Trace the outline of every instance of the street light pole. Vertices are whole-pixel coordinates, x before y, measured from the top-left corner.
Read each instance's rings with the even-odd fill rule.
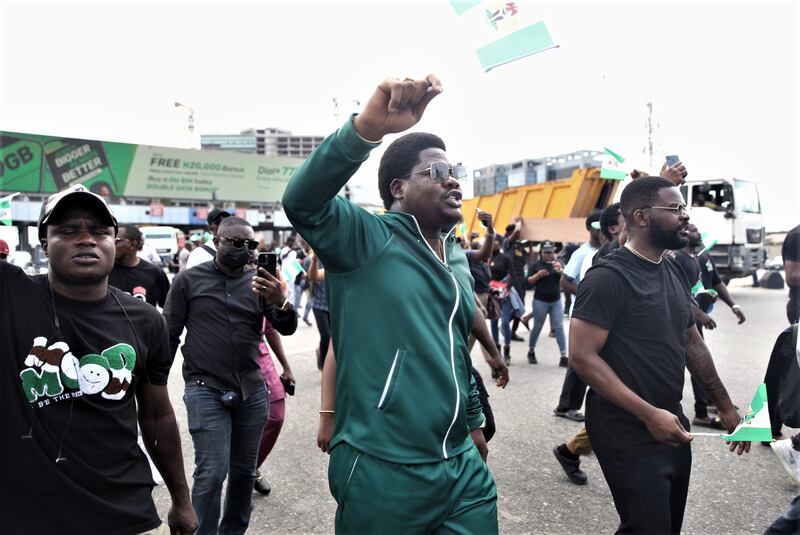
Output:
[[[195,149],[194,134],[194,110],[190,107],[186,105],[176,101],[173,105],[177,108],[184,108],[189,111],[188,120],[188,129],[190,137],[191,143],[191,147]]]

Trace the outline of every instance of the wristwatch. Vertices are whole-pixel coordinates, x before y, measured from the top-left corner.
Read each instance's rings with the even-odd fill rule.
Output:
[[[274,307],[281,311],[285,311],[289,308],[290,302],[288,298],[285,298],[283,302],[280,306],[279,306]]]

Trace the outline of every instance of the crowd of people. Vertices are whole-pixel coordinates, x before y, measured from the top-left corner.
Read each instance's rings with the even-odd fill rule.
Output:
[[[681,410],[685,369],[691,373],[695,413],[691,425],[731,431],[742,421],[716,370],[702,330],[717,328],[711,312],[719,298],[743,324],[747,320],[706,253],[678,188],[688,174],[682,162],[663,167],[657,177],[635,171],[619,201],[586,217],[587,242],[525,241],[521,218],[497,232],[493,213],[478,211],[483,232],[456,239],[455,230],[461,220],[463,165],[450,163],[444,141],[434,134],[410,132],[389,143],[379,163],[378,186],[385,212],[372,215],[337,194],[385,137],[414,127],[443,86],[433,74],[425,79],[383,80],[365,106],[319,146],[291,178],[282,205],[296,232],[279,247],[259,242],[249,222],[220,208],[208,212],[208,239],[188,240],[174,260],[173,278],[143,257],[145,241],[137,226],[119,223],[104,199],[78,184],[47,198],[38,221],[39,240],[51,263],[47,275],[30,276],[0,259],[5,394],[8,418],[1,440],[13,462],[8,479],[22,484],[22,492],[3,492],[2,500],[14,513],[2,521],[9,533],[234,534],[248,531],[254,491],[267,495],[272,489],[260,469],[278,439],[295,380],[280,338],[294,334],[300,320],[318,329],[317,365],[323,376],[317,445],[330,454],[329,486],[337,505],[335,524],[338,533],[498,533],[497,488],[486,463],[496,427],[485,383],[469,355],[476,341],[498,388],[508,385],[512,342],[527,342],[527,365],[535,365],[543,331],[554,339],[566,375],[553,414],[586,425],[552,450],[556,461],[575,485],[588,482],[579,457],[594,450],[620,518],[619,533],[680,533],[691,473],[690,423]],[[782,406],[771,405],[775,452],[800,483],[800,436],[783,439],[780,425],[800,423],[800,402],[787,400],[800,381],[793,359],[800,308],[800,225],[784,243],[790,326],[776,344],[765,381]],[[178,426],[166,384],[177,351],[183,358],[184,402],[195,455],[192,487],[187,481]],[[159,518],[151,496],[154,474],[163,479],[173,501],[165,523]],[[797,503],[767,531],[788,534],[800,518]],[[286,276],[255,263],[258,252],[273,253]],[[750,443],[731,442],[730,451],[749,452]],[[47,515],[39,513],[39,501],[53,495]]]

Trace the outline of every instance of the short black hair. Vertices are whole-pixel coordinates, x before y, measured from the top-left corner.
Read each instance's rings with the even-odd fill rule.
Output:
[[[425,149],[436,148],[446,151],[445,145],[442,139],[433,134],[421,132],[414,132],[400,137],[389,145],[381,158],[378,173],[378,184],[380,196],[386,209],[390,209],[394,201],[390,188],[390,184],[393,180],[410,174],[413,167],[419,163],[420,159],[419,155]]]
[[[253,227],[247,220],[237,216],[228,216],[221,220],[218,227],[218,232],[226,228],[234,226],[240,226]]]
[[[608,240],[611,241],[612,237],[608,228],[617,224],[620,213],[620,203],[617,202],[610,205],[604,209],[600,216],[600,222],[601,230]]]
[[[118,226],[120,231],[124,230],[127,238],[137,243],[137,250],[142,250],[144,242],[143,236],[139,228],[132,224],[122,224]]]
[[[638,178],[625,187],[621,195],[620,203],[621,207],[621,211],[629,227],[633,227],[633,215],[635,211],[652,206],[657,201],[660,190],[676,186],[673,182],[665,178],[657,176],[647,176]]]
[[[592,223],[600,221],[601,211],[596,209],[595,208],[585,220],[585,226],[587,230],[593,230]]]

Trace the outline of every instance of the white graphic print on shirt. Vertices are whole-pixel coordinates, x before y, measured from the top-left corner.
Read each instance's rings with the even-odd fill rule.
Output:
[[[25,361],[26,368],[19,373],[24,393],[28,402],[35,403],[41,407],[66,399],[87,395],[100,394],[104,399],[119,400],[124,397],[131,383],[137,354],[131,345],[119,343],[106,349],[99,354],[88,354],[79,359],[73,355],[65,342],[56,342],[47,347],[47,339],[43,337],[36,337]]]

